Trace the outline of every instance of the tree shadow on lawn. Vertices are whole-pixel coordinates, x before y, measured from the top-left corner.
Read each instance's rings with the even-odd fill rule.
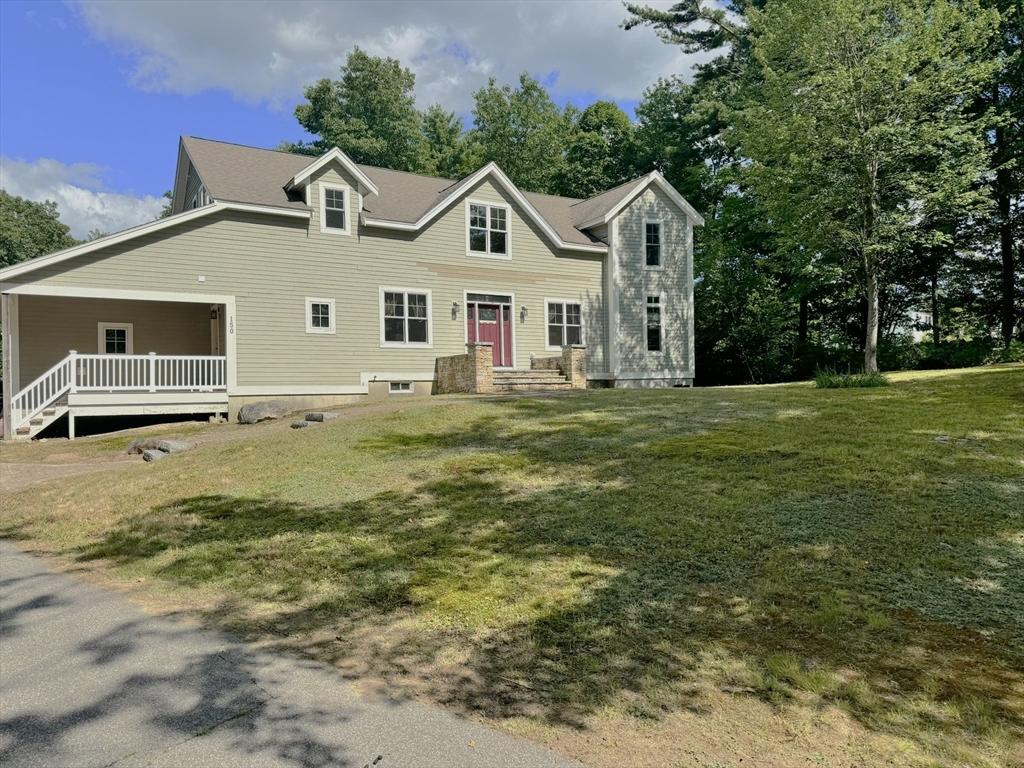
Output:
[[[353,502],[311,505],[280,499],[208,495],[184,497],[125,523],[80,554],[126,564],[151,561],[156,576],[188,587],[217,587],[237,596],[217,617],[238,629],[307,638],[312,652],[354,672],[384,679],[395,697],[415,688],[464,711],[496,718],[524,716],[574,728],[608,705],[649,720],[683,708],[701,712],[705,685],[754,696],[784,707],[837,703],[872,730],[913,739],[934,754],[952,743],[1014,740],[1024,735],[1024,637],[1019,502],[1021,487],[1005,492],[1006,479],[964,457],[950,481],[948,456],[921,459],[916,435],[904,434],[881,455],[829,451],[829,435],[844,418],[867,430],[885,428],[886,413],[735,421],[744,408],[725,402],[699,416],[641,400],[627,408],[593,394],[582,398],[513,401],[509,419],[482,418],[436,434],[386,432],[357,446],[383,456],[437,456],[442,463],[410,492],[381,492]],[[955,493],[985,504],[966,516]],[[947,480],[953,497],[933,490]],[[987,593],[973,588],[978,579],[988,580]]]

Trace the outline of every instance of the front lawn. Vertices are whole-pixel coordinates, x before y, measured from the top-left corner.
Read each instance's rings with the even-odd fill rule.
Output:
[[[596,765],[706,766],[775,765],[1013,765],[1024,756],[1024,366],[894,375],[891,386],[877,389],[815,389],[810,384],[664,391],[594,391],[574,396],[415,403],[396,413],[213,444],[162,461],[74,478],[7,498],[0,512],[0,531],[131,585],[156,604],[186,605],[208,622],[309,652],[392,696],[422,696],[528,736]]]

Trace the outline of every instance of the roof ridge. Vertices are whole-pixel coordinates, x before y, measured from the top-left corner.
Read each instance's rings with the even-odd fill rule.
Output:
[[[602,191],[588,198],[579,200],[570,207],[574,207],[578,204],[588,202],[608,193],[612,192],[629,185],[635,184],[648,177],[651,174],[645,174],[626,181],[614,187]]]

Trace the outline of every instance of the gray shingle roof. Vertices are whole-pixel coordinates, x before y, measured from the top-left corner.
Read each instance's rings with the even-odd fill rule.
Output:
[[[216,200],[291,208],[305,208],[303,201],[290,199],[285,187],[289,180],[315,160],[313,156],[257,148],[188,136],[181,138],[186,151],[210,195]],[[379,195],[367,194],[363,201],[364,209],[372,218],[405,223],[414,222],[449,194],[458,181],[398,171],[360,164],[359,169],[368,176],[379,189]],[[576,226],[606,213],[634,189],[641,180],[636,179],[587,200],[525,192],[526,197],[564,242],[587,245],[601,243],[597,238]]]

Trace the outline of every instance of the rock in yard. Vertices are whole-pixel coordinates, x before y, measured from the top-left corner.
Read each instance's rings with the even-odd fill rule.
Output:
[[[299,420],[291,423],[291,428],[296,429],[307,428],[310,424],[310,422],[305,420]]]
[[[195,447],[195,444],[179,440],[169,439],[161,440],[156,447],[157,449],[166,453],[171,454],[186,451]]]
[[[156,461],[164,458],[169,455],[169,454],[157,449],[147,449],[142,452],[143,459],[148,462]]]
[[[271,400],[248,404],[241,407],[238,413],[238,422],[244,424],[253,424],[265,420],[280,418],[288,413],[290,409],[288,402],[281,400]]]
[[[310,412],[305,415],[305,420],[311,422],[323,422],[336,418],[341,414],[334,412]]]
[[[133,440],[129,445],[127,449],[127,454],[140,454],[149,449],[158,449],[160,443],[164,440],[156,437],[147,437]]]

